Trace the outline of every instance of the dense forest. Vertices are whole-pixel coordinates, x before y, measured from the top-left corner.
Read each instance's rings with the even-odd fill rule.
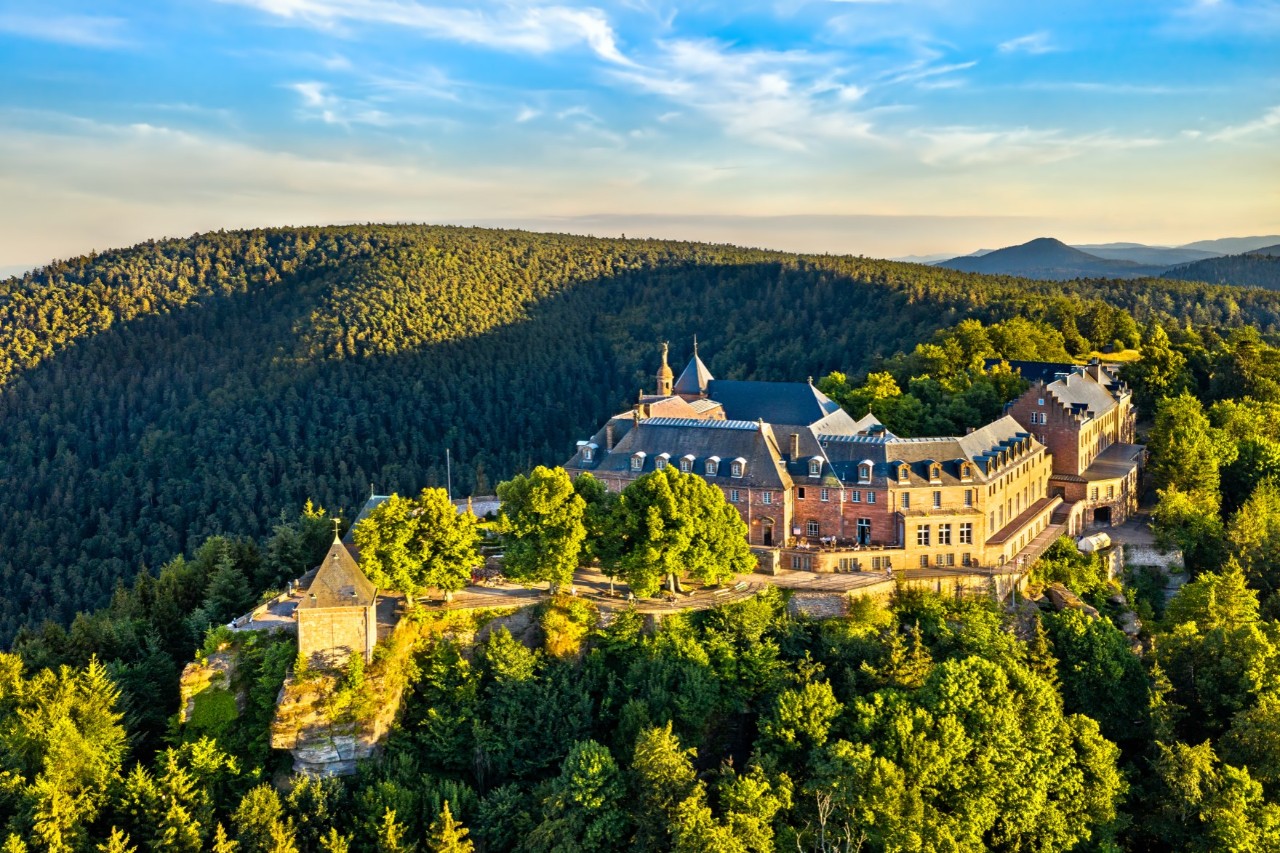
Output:
[[[497,481],[537,463],[559,463],[581,437],[652,382],[657,341],[672,340],[678,355],[695,333],[714,372],[725,378],[797,379],[840,371],[853,376],[968,316],[989,322],[1024,316],[1060,328],[1072,353],[1125,342],[1128,317],[1176,316],[1197,324],[1280,328],[1280,297],[1260,291],[1158,281],[1043,283],[850,257],[806,257],[690,243],[601,239],[457,228],[367,226],[212,233],[72,259],[0,283],[0,579],[0,642],[45,616],[67,624],[77,611],[106,603],[117,585],[218,533],[263,536],[279,516],[311,497],[349,517],[371,488],[408,493],[445,482],[445,450],[451,450],[456,493],[490,493]]]
[[[1272,294],[1171,283],[1076,282],[1065,296],[1035,285],[856,259],[782,257],[706,247],[434,229],[337,229],[208,236],[87,259],[78,268],[183,265],[179,249],[222,240],[297,246],[353,239],[351,260],[255,276],[215,293],[209,281],[108,300],[111,288],[69,284],[77,265],[5,286],[6,324],[44,330],[15,352],[0,400],[6,425],[5,500],[34,533],[5,540],[6,582],[25,574],[30,601],[10,600],[10,627],[49,616],[0,655],[0,849],[5,853],[171,851],[641,851],[1280,851],[1280,362]],[[246,634],[236,641],[241,705],[179,725],[177,676],[183,664],[228,642],[221,623],[318,560],[334,534],[330,514],[301,495],[355,493],[370,475],[407,494],[442,477],[436,460],[407,449],[457,447],[468,487],[561,454],[557,443],[622,403],[652,370],[652,341],[696,331],[706,341],[711,320],[729,333],[711,365],[725,375],[783,377],[810,370],[845,404],[924,430],[964,423],[1018,390],[1017,377],[979,367],[992,354],[1051,358],[1137,343],[1142,358],[1125,369],[1149,426],[1156,534],[1184,551],[1192,578],[1169,600],[1163,575],[1137,569],[1110,581],[1103,562],[1059,541],[1033,569],[1032,584],[1065,583],[1100,615],[900,591],[887,608],[856,600],[847,618],[814,621],[792,614],[778,592],[712,611],[670,616],[651,632],[630,612],[605,625],[579,600],[552,600],[537,612],[542,642],[529,648],[499,629],[473,647],[465,637],[489,616],[416,616],[405,708],[381,758],[346,780],[289,779],[289,755],[270,751],[266,729],[297,648],[288,638]],[[515,277],[481,289],[471,267],[447,259],[467,245],[493,269],[520,270],[519,251],[560,259],[555,290]],[[541,482],[565,492],[560,474],[536,471],[500,486],[515,506]],[[386,265],[398,250],[453,274],[397,279]],[[410,292],[444,278],[432,310],[407,306]],[[367,298],[335,309],[361,268]],[[1142,620],[1138,645],[1119,629],[1131,607]],[[538,541],[539,531],[511,519],[502,535]],[[74,588],[82,598],[62,611],[42,605]],[[616,270],[572,276],[588,259]],[[358,692],[361,673],[352,667],[341,689]],[[98,309],[54,308],[61,296]],[[69,619],[101,594],[106,606]]]
[[[1280,245],[1247,253],[1207,259],[1174,268],[1163,273],[1166,278],[1196,281],[1280,290]]]

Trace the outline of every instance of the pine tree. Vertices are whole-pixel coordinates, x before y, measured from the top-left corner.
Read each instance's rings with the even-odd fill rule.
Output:
[[[111,833],[106,842],[98,844],[96,849],[101,853],[136,853],[137,848],[131,845],[129,836],[116,827],[112,827]]]
[[[238,853],[240,846],[238,842],[228,837],[223,824],[219,822],[216,826],[213,840],[212,853]]]
[[[1053,652],[1052,644],[1039,613],[1035,613],[1032,618],[1033,632],[1031,639],[1025,645],[1028,667],[1057,690],[1059,685],[1058,674],[1058,662]]]
[[[473,853],[475,844],[467,838],[469,832],[465,827],[455,821],[450,810],[449,802],[446,800],[439,816],[431,825],[426,841],[427,850],[431,853]]]
[[[324,853],[349,853],[349,841],[348,837],[341,834],[334,828],[331,827],[327,835],[321,838],[319,844],[320,850]]]

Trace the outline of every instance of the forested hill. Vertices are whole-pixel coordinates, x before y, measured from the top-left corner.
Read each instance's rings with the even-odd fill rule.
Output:
[[[1141,319],[1155,311],[1214,325],[1252,323],[1269,332],[1280,325],[1280,295],[1257,291],[1158,281],[1043,283],[857,258],[809,257],[677,242],[599,239],[458,228],[366,226],[209,233],[59,262],[36,273],[0,283],[0,639],[4,643],[20,625],[46,617],[62,620],[107,599],[118,581],[155,566],[214,532],[259,535],[309,497],[348,516],[370,488],[407,492],[444,481],[444,448],[452,449],[456,492],[488,492],[496,481],[537,462],[558,462],[599,422],[652,383],[657,341],[670,339],[678,362],[695,332],[713,372],[727,378],[795,379],[839,369],[852,374],[968,315],[989,321],[1023,314],[1077,330],[1076,344],[1107,344],[1116,336],[1118,305]]]

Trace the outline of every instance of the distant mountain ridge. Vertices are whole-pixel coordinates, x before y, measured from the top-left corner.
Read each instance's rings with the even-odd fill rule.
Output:
[[[935,265],[967,272],[1019,276],[1044,280],[1069,280],[1079,278],[1134,278],[1156,275],[1165,269],[1165,265],[1144,265],[1132,261],[1103,258],[1070,246],[1055,238],[1042,237],[1017,246],[1003,248],[977,257],[969,256],[953,258]]]
[[[1255,249],[1245,253],[1207,259],[1173,268],[1164,272],[1161,277],[1180,280],[1280,290],[1280,244]]]

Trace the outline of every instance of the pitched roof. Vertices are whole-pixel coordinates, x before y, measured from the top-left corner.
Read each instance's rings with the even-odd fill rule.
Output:
[[[1046,392],[1066,408],[1081,408],[1091,413],[1095,418],[1109,411],[1117,405],[1115,398],[1109,389],[1087,373],[1074,373],[1046,385]]]
[[[1078,370],[1082,366],[1072,363],[1062,363],[1031,361],[1008,360],[1007,363],[1012,371],[1019,374],[1024,379],[1033,384],[1038,381],[1049,383],[1062,376]],[[984,369],[989,370],[1007,360],[996,358],[984,359]]]
[[[710,380],[708,387],[709,396],[724,406],[726,417],[730,420],[752,421],[761,420],[771,424],[806,426],[816,423],[840,409],[838,405],[808,383],[719,380]]]
[[[376,588],[360,569],[348,549],[339,539],[335,538],[334,542],[316,571],[298,607],[317,608],[359,606],[370,606],[376,598]]]
[[[636,475],[654,470],[654,460],[664,453],[673,462],[689,455],[694,459],[694,472],[704,476],[706,461],[713,456],[720,460],[719,474],[705,479],[718,484],[780,489],[791,486],[790,478],[782,464],[782,455],[769,425],[743,421],[702,420],[677,418],[650,418],[637,423],[594,470],[602,474],[611,472]],[[746,462],[742,478],[731,477],[731,462],[740,458]],[[638,456],[642,459],[640,470],[632,469],[632,458]]]
[[[695,348],[693,356],[676,381],[673,389],[677,394],[698,395],[706,393],[709,383],[715,378],[699,357]]]

